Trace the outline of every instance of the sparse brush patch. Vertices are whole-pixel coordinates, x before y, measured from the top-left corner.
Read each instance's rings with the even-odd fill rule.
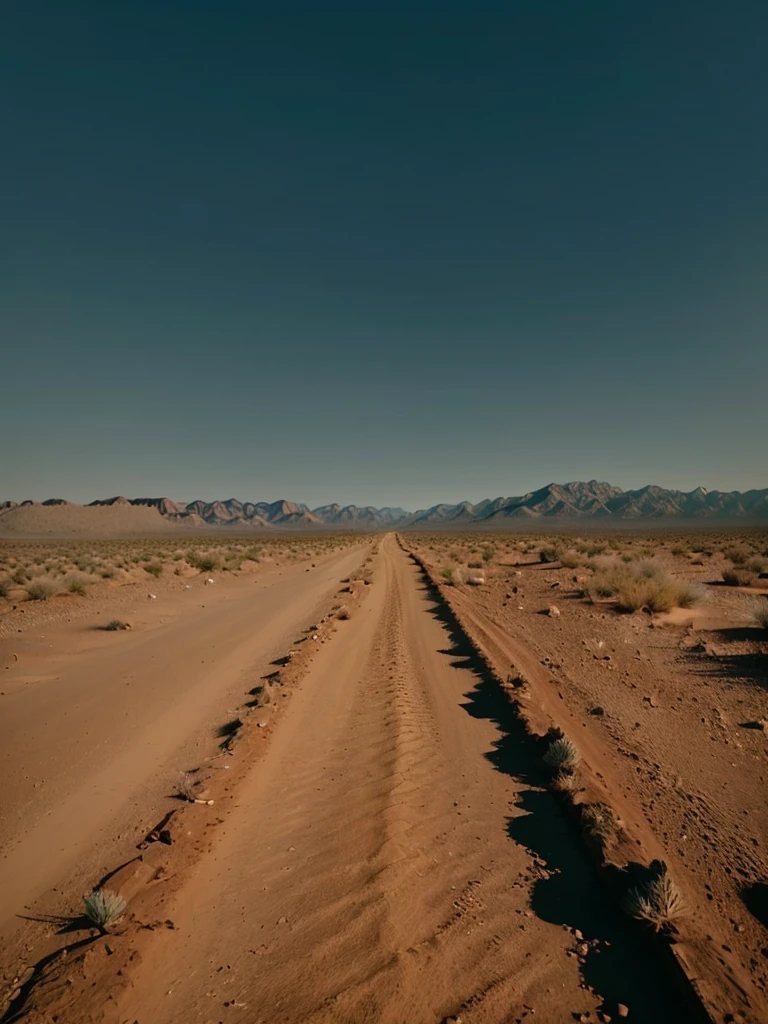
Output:
[[[686,914],[686,907],[681,894],[665,867],[658,876],[648,883],[631,889],[624,898],[623,907],[630,916],[649,922],[657,932],[667,929]]]
[[[582,810],[581,820],[585,833],[599,843],[601,847],[605,848],[615,841],[619,831],[619,824],[613,811],[607,804],[598,803],[585,805]]]
[[[580,566],[583,560],[581,555],[574,549],[569,549],[560,554],[560,563],[565,568],[574,569]]]
[[[84,581],[78,577],[72,576],[64,580],[66,590],[70,593],[81,595],[81,596],[86,594],[86,587]]]
[[[666,612],[675,607],[691,608],[705,597],[705,592],[701,587],[678,580],[667,573],[655,562],[639,562],[631,567],[612,560],[612,565],[601,561],[595,563],[596,574],[585,586],[584,593],[593,599],[614,597],[618,611],[631,612],[644,608],[652,612]]]
[[[10,591],[10,581],[6,578],[2,578],[4,579],[0,579],[0,597],[7,598]]]
[[[47,600],[58,592],[59,588],[55,581],[44,577],[40,577],[31,581],[25,585],[30,600],[41,601]]]
[[[753,620],[757,626],[765,630],[768,630],[768,600],[763,600],[760,604],[756,606],[752,614]]]
[[[444,567],[440,572],[441,577],[446,580],[447,584],[452,584],[455,582],[454,577],[454,569],[451,567]]]
[[[109,622],[102,628],[106,631],[116,631],[127,630],[131,628],[129,623],[118,619],[114,619]]]
[[[84,905],[86,916],[103,931],[111,924],[119,920],[126,911],[126,902],[121,896],[108,890],[94,889],[90,894],[84,897]]]
[[[746,563],[746,568],[751,571],[759,575],[768,572],[768,558],[758,555],[749,559]]]
[[[190,564],[203,572],[211,572],[219,569],[219,562],[214,558],[210,556],[190,556]]]
[[[754,583],[756,578],[755,574],[747,569],[741,569],[733,567],[722,571],[724,585],[738,587],[745,587],[750,586]]]
[[[539,554],[540,562],[545,563],[551,563],[557,561],[559,558],[559,552],[557,548],[553,546],[541,548]]]
[[[148,573],[158,579],[162,574],[163,568],[162,564],[158,562],[152,562],[144,565],[144,570]]]
[[[494,558],[496,548],[492,546],[488,546],[483,549],[482,554],[482,558],[485,563],[489,563]]]
[[[580,754],[574,743],[566,737],[561,737],[551,742],[543,758],[544,764],[557,772],[573,773],[578,766],[581,759]]]
[[[483,566],[483,562],[474,560],[476,561],[471,561],[467,562],[467,567],[471,569],[481,569]]]
[[[24,585],[29,578],[29,574],[24,567],[18,567],[11,576],[13,582],[19,585]]]

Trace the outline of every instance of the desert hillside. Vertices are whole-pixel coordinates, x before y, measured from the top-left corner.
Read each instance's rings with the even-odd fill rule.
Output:
[[[0,536],[53,537],[79,536],[100,537],[111,537],[173,532],[175,528],[172,523],[155,508],[129,505],[97,506],[26,504],[0,511]]]

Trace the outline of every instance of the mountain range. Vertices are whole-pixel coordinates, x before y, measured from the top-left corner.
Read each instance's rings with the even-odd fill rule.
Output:
[[[399,508],[330,504],[311,509],[306,505],[283,500],[272,502],[243,502],[233,498],[208,502],[200,500],[180,504],[168,498],[128,498],[121,496],[93,501],[90,506],[146,506],[154,508],[169,521],[195,526],[314,527],[328,526],[365,529],[439,527],[479,525],[498,526],[510,522],[543,519],[567,520],[768,519],[768,488],[743,492],[708,491],[702,487],[686,492],[650,485],[628,492],[608,483],[594,481],[553,484],[521,496],[485,499],[475,504],[465,501],[454,504],[440,504],[413,512]],[[0,502],[0,512],[35,503]],[[63,499],[53,498],[41,503],[45,506],[67,505]]]

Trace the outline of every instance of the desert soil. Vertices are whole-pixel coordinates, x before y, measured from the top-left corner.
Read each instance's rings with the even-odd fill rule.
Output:
[[[110,593],[97,607],[71,598],[20,608],[5,619],[25,624],[0,640],[1,689],[0,756],[4,811],[0,823],[0,929],[6,974],[21,951],[34,949],[36,931],[26,918],[65,912],[72,893],[87,891],[92,881],[135,851],[135,843],[167,809],[181,772],[208,754],[217,729],[233,717],[230,709],[241,705],[244,693],[338,589],[339,581],[359,566],[367,548],[356,544],[350,549],[308,562],[229,579],[220,573],[215,585],[207,586],[203,574],[185,588],[161,591],[155,581]],[[130,631],[106,632],[101,628],[117,610],[133,624]],[[162,594],[157,600],[147,600],[151,588]],[[69,613],[79,603],[79,615]]]
[[[179,861],[166,891],[161,878],[149,903],[140,902],[58,1003],[59,1021],[144,1024],[344,1022],[502,1024],[535,1020],[678,1022],[693,1019],[652,954],[651,946],[608,897],[561,802],[546,787],[528,736],[501,687],[456,628],[422,571],[391,534],[378,543],[372,584],[326,635],[252,758],[244,762],[224,806],[195,808],[194,858]],[[701,618],[702,640],[687,625],[616,614],[567,597],[568,570],[497,565],[482,588],[454,587],[450,596],[491,656],[528,668],[527,676],[549,691],[540,706],[558,706],[622,813],[647,830],[647,843],[666,857],[687,893],[709,893],[714,937],[763,986],[766,940],[764,924],[745,908],[743,894],[766,878],[764,845],[768,824],[754,779],[764,771],[764,733],[739,723],[764,716],[764,698],[744,675],[719,682],[724,665],[705,652],[722,621]],[[175,595],[172,620],[135,633],[93,636],[93,646],[71,652],[57,640],[51,653],[57,690],[41,668],[17,684],[18,716],[6,737],[14,746],[3,769],[15,801],[10,818],[12,897],[3,894],[10,916],[31,899],[36,913],[66,914],[61,888],[81,890],[135,852],[135,842],[167,807],[169,777],[209,749],[211,731],[242,706],[242,695],[364,556],[360,548],[330,556],[310,573],[298,565],[269,580],[240,580],[182,611]],[[37,1013],[33,997],[29,1021],[55,1020],[56,1003]],[[551,583],[558,583],[559,617],[541,616],[552,598]],[[118,662],[108,640],[124,645]],[[678,742],[688,728],[693,745]]]

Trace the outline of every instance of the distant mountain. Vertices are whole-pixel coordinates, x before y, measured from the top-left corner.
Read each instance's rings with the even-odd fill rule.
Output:
[[[206,502],[199,499],[183,505],[166,497],[129,499],[121,496],[93,501],[90,506],[143,506],[155,509],[166,520],[191,526],[274,527],[319,527],[326,526],[355,529],[459,527],[467,525],[514,526],[516,521],[555,520],[626,520],[768,519],[768,489],[735,492],[708,491],[700,487],[690,492],[667,489],[652,485],[629,491],[593,479],[588,482],[555,483],[521,496],[485,499],[475,504],[465,500],[455,504],[440,504],[411,513],[401,508],[329,504],[311,510],[307,505],[281,500],[273,502],[243,502],[234,498]],[[0,502],[0,516],[17,508],[36,504],[27,500],[18,505],[11,501]],[[68,505],[63,499],[50,499],[42,504],[50,506]]]

